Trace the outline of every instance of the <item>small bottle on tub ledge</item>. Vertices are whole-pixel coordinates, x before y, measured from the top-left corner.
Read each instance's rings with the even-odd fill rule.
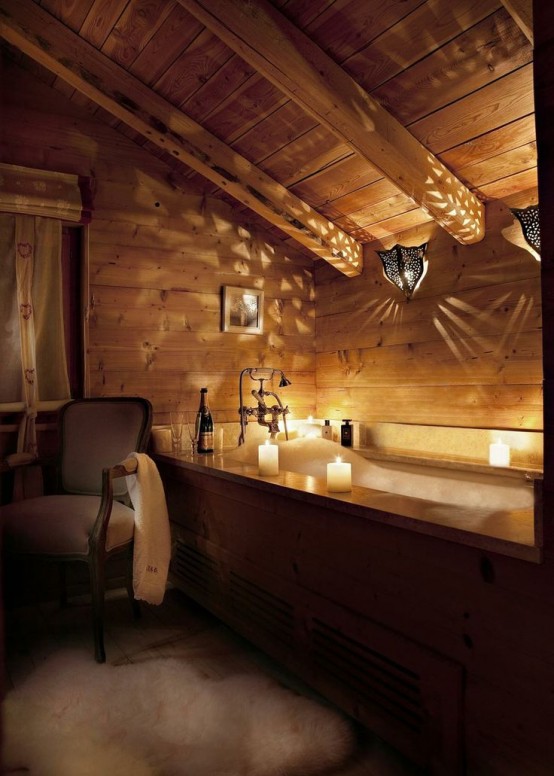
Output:
[[[333,440],[333,430],[330,424],[330,420],[325,419],[323,427],[322,425],[321,430],[321,436],[326,439]]]
[[[347,447],[352,447],[352,432],[351,419],[343,419],[341,427],[341,445]]]

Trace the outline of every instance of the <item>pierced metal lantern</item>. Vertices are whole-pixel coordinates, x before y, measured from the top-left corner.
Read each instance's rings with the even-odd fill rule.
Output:
[[[511,209],[512,214],[519,220],[525,240],[536,253],[540,256],[540,251],[541,247],[540,240],[539,205],[531,205],[523,209]]]
[[[425,254],[427,247],[427,242],[419,246],[407,247],[397,244],[391,250],[377,252],[383,264],[385,274],[389,281],[398,287],[409,300],[425,274]]]

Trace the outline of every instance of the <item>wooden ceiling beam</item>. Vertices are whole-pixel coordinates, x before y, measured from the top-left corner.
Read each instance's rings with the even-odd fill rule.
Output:
[[[280,184],[109,59],[30,0],[0,0],[0,37],[64,80],[80,92],[153,143],[198,172],[301,244],[348,276],[360,275],[363,265],[363,256],[360,244]]]
[[[332,131],[361,157],[376,168],[462,244],[479,242],[485,234],[483,203],[460,181],[398,121],[363,89],[333,60],[308,37],[266,0],[178,0],[178,2],[247,62],[323,125]]]
[[[505,8],[512,17],[520,29],[530,42],[532,46],[534,46],[533,23],[533,4],[532,0],[500,0]]]

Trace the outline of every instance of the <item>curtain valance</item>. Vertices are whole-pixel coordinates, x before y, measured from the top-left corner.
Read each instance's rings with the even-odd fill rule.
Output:
[[[91,219],[92,205],[92,181],[91,177],[34,169],[21,166],[0,163],[0,212],[5,212],[48,217],[71,222],[89,223]]]

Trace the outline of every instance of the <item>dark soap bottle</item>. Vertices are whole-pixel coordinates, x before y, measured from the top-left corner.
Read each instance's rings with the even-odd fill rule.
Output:
[[[199,419],[198,440],[198,453],[209,453],[213,452],[213,419],[208,404],[207,394],[209,389],[203,387],[200,392],[200,404],[198,413],[200,417]]]
[[[341,427],[341,445],[347,447],[352,447],[352,432],[351,419],[343,419]]]

